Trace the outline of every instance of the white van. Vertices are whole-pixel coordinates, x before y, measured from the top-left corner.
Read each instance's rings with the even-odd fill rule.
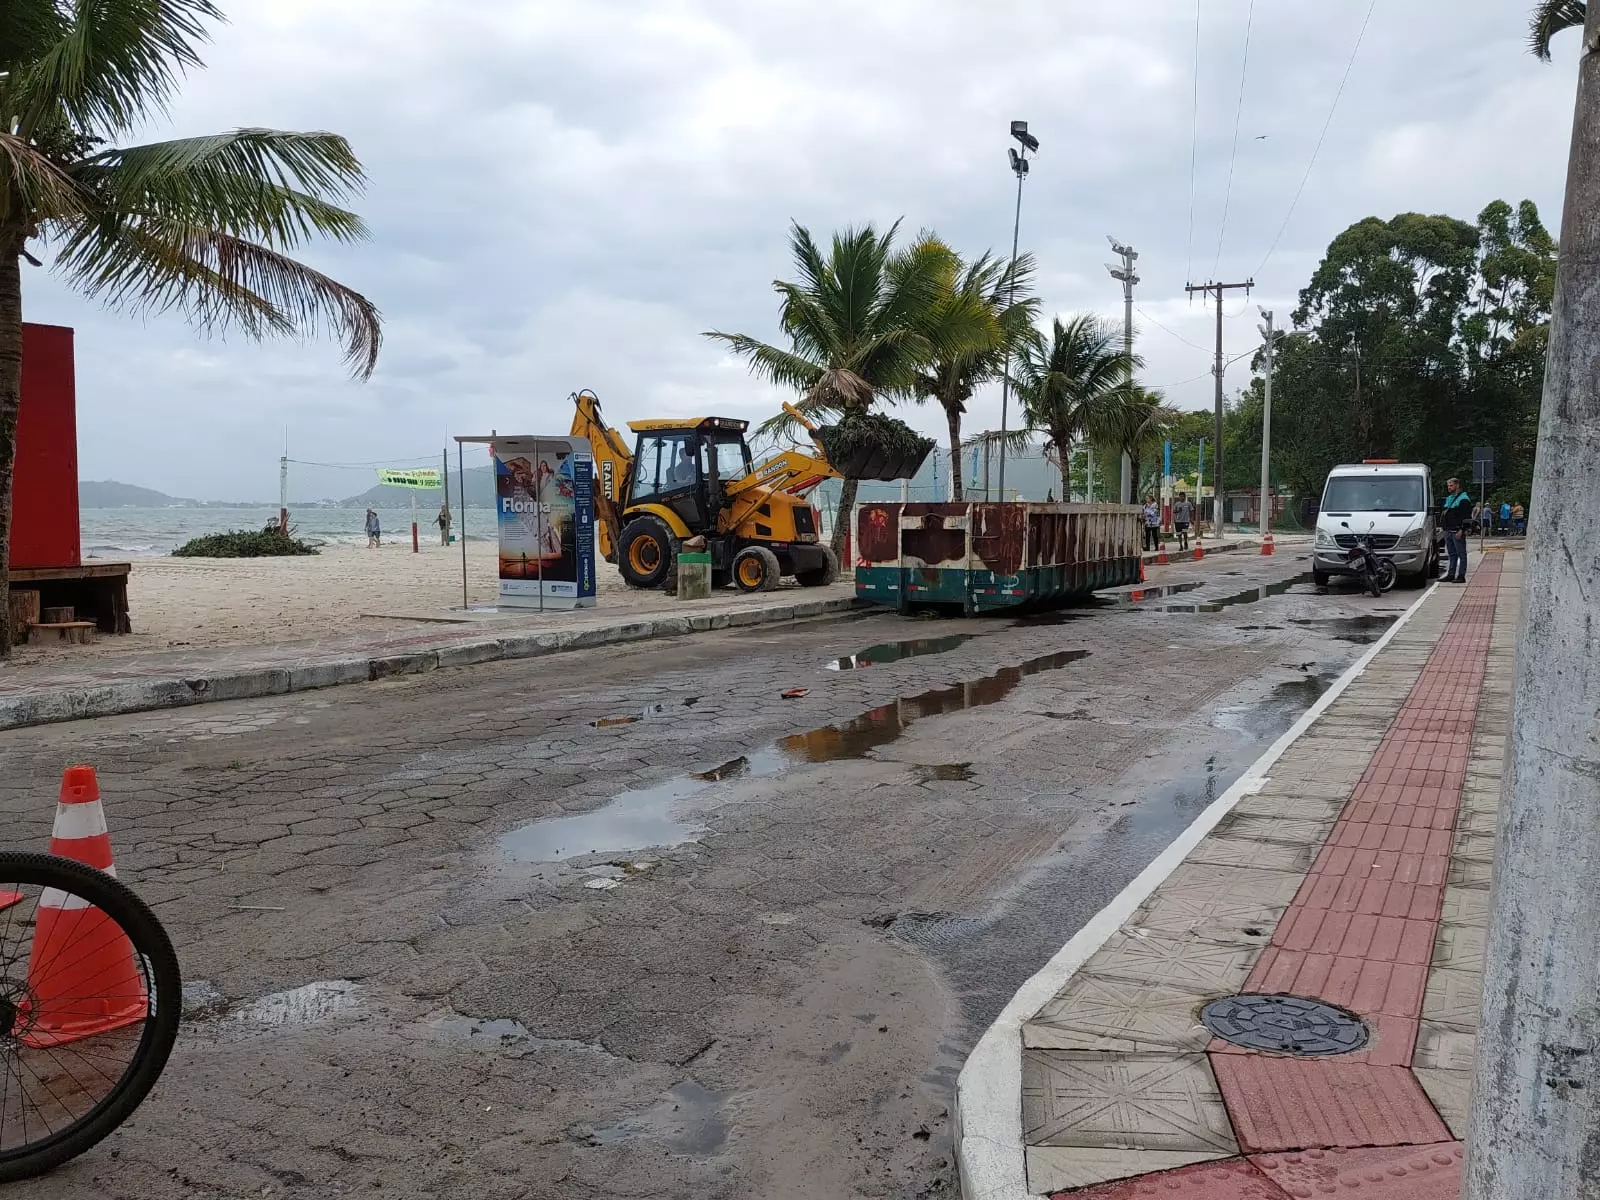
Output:
[[[1436,526],[1429,468],[1421,464],[1404,464],[1388,460],[1368,460],[1363,463],[1335,466],[1327,478],[1316,523],[1312,578],[1318,586],[1326,585],[1331,575],[1352,573],[1344,558],[1358,534],[1371,533],[1373,547],[1381,557],[1392,559],[1399,575],[1421,584],[1432,577],[1437,563]]]

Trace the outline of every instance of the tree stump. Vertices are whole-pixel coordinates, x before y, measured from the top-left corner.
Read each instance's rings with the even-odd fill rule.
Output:
[[[8,599],[9,622],[13,644],[21,645],[25,642],[29,628],[41,620],[41,608],[40,591],[29,588],[17,588],[10,591]]]
[[[48,607],[43,609],[41,614],[37,619],[38,623],[51,624],[63,624],[75,621],[75,609],[69,605],[62,607]]]

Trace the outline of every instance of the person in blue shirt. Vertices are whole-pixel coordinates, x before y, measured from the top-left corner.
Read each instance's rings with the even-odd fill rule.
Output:
[[[1472,509],[1472,499],[1461,486],[1459,479],[1451,477],[1447,482],[1448,495],[1444,498],[1441,520],[1448,560],[1447,574],[1444,582],[1465,584],[1467,549],[1467,522]]]
[[[1505,533],[1509,533],[1511,529],[1512,507],[1509,502],[1503,502],[1500,508],[1500,532]]]

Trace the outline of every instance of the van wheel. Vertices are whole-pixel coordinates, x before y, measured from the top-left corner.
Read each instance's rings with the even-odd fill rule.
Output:
[[[1328,586],[1330,576],[1325,572],[1312,570],[1313,583],[1316,587],[1323,588]]]

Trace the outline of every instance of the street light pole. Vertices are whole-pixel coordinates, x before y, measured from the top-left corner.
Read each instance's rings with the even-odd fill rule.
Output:
[[[1140,280],[1133,266],[1138,257],[1137,251],[1108,235],[1114,253],[1123,260],[1120,266],[1106,265],[1112,277],[1122,283],[1125,303],[1124,349],[1129,361],[1127,382],[1131,390],[1133,379],[1131,362],[1133,351],[1133,288]],[[1133,503],[1132,459],[1125,446],[1121,453],[1119,497],[1122,504]]]
[[[1008,148],[1011,168],[1017,179],[1017,192],[1014,217],[1013,250],[1011,258],[1009,304],[1014,307],[1017,287],[1017,262],[1019,250],[1022,185],[1029,171],[1028,152],[1038,153],[1039,141],[1029,133],[1026,121],[1012,120],[1010,129],[1011,135],[1021,146],[1021,151]],[[1002,408],[1000,434],[998,477],[999,500],[1005,501],[1005,475],[1010,384],[1011,348],[1008,342],[1002,379]]]
[[[1260,329],[1265,340],[1265,382],[1262,439],[1260,519],[1260,534],[1264,540],[1270,532],[1270,484],[1269,477],[1271,414],[1274,344],[1274,314],[1271,310],[1260,309],[1266,323]]]

